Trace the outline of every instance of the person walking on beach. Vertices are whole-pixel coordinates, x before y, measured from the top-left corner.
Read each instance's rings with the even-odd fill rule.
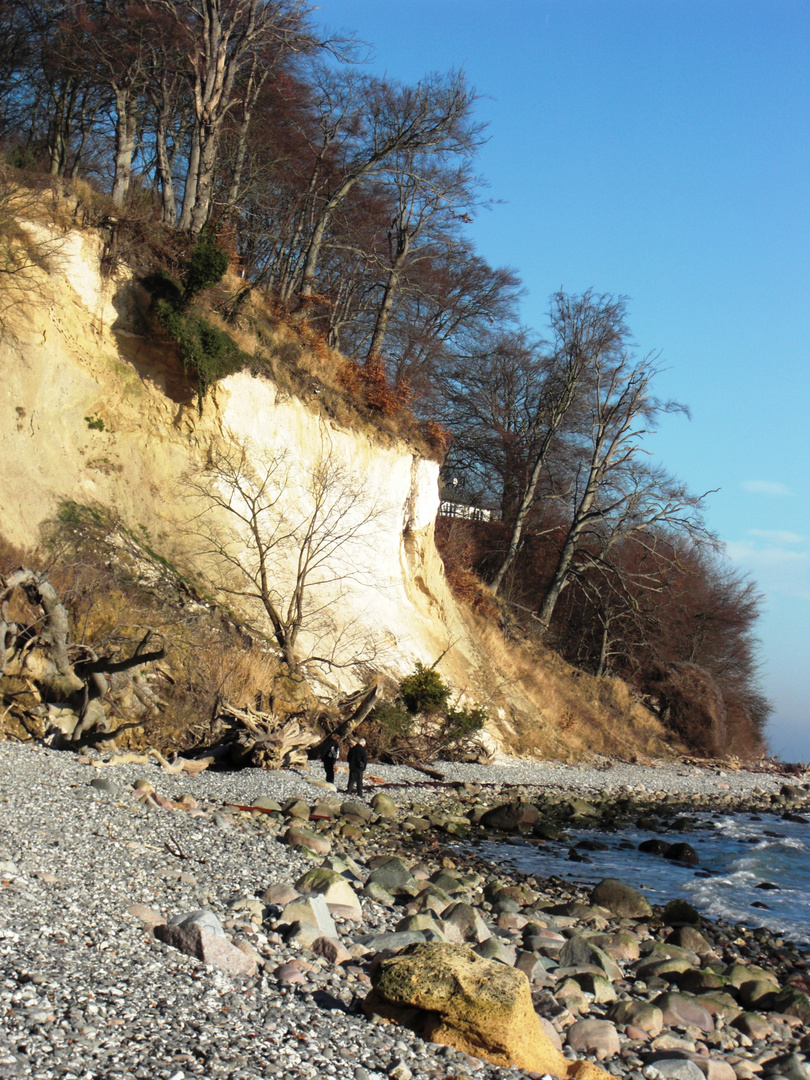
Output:
[[[349,767],[349,776],[347,793],[352,793],[355,788],[359,797],[363,796],[363,775],[368,763],[368,756],[365,748],[366,744],[365,738],[360,738],[351,748],[348,753],[347,759]]]
[[[334,784],[334,774],[335,766],[339,753],[339,744],[333,735],[329,734],[321,745],[320,756],[324,767],[326,782]]]

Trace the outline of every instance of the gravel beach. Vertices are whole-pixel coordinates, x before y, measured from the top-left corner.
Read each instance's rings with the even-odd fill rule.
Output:
[[[86,759],[30,745],[0,744],[0,1077],[184,1080],[185,1076],[238,1079],[336,1077],[354,1080],[527,1076],[420,1038],[403,1027],[376,1022],[359,1008],[369,989],[375,935],[393,931],[407,911],[401,897],[394,907],[363,887],[371,865],[398,853],[427,872],[449,870],[462,878],[496,938],[519,944],[527,922],[545,924],[549,947],[534,942],[533,992],[538,1013],[558,1032],[565,1055],[596,1058],[607,1072],[637,1078],[706,1076],[710,1080],[746,1080],[759,1074],[807,1080],[805,1017],[758,1008],[762,1024],[730,1026],[734,1008],[714,1010],[712,1029],[683,1020],[654,1035],[638,1024],[608,1020],[610,1001],[591,991],[561,997],[554,949],[580,932],[627,930],[572,894],[549,887],[527,917],[505,901],[484,900],[482,869],[462,866],[446,846],[454,830],[413,816],[447,800],[447,788],[426,784],[426,775],[401,767],[370,766],[367,802],[378,789],[390,795],[409,822],[360,827],[313,814],[332,856],[343,859],[362,904],[362,924],[338,908],[333,921],[345,955],[319,955],[290,934],[281,920],[286,890],[323,859],[284,840],[291,818],[280,809],[293,799],[312,807],[335,791],[322,784],[322,769],[172,775],[153,763],[101,767]],[[666,795],[747,801],[777,799],[785,777],[679,764],[643,767],[610,762],[594,767],[516,761],[489,766],[440,764],[456,801],[496,805],[522,795],[540,803],[545,796]],[[804,970],[802,957],[755,935],[739,941],[727,927],[703,930],[718,960],[779,965],[780,985]],[[153,926],[204,911],[231,951],[219,965],[202,962],[155,937]],[[616,982],[620,998],[647,1002],[669,986],[661,974],[641,978],[628,961]],[[619,1040],[610,1053],[565,1039],[585,1017],[610,1026]],[[642,947],[662,935],[648,919],[631,927]],[[552,914],[553,903],[580,903],[579,915]],[[261,799],[273,813],[244,812]],[[250,970],[233,967],[234,945]]]

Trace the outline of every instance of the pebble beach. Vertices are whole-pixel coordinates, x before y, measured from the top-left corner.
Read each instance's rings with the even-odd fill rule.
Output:
[[[323,783],[321,769],[170,774],[154,762],[110,765],[41,747],[7,742],[0,752],[0,1077],[153,1080],[340,1077],[349,1080],[480,1080],[541,1075],[430,1042],[363,1009],[380,955],[390,955],[410,940],[435,940],[428,931],[402,929],[419,917],[419,895],[431,886],[476,910],[476,930],[459,930],[480,954],[520,968],[529,980],[536,1013],[566,1058],[592,1060],[610,1074],[646,1080],[749,1080],[758,1076],[810,1080],[810,972],[804,950],[771,934],[704,920],[693,927],[655,912],[646,917],[617,915],[573,887],[492,868],[458,845],[477,831],[486,809],[512,803],[561,807],[571,799],[679,813],[685,804],[801,812],[810,796],[802,781],[773,775],[671,763],[644,767],[609,761],[592,767],[518,761],[489,765],[438,764],[448,783],[436,784],[412,769],[372,764],[362,805]],[[330,906],[328,933],[314,936],[290,917],[306,874],[320,865],[339,873],[351,887],[356,903]],[[205,926],[220,945],[204,961],[181,950],[180,927]],[[455,932],[435,903],[428,911],[446,933]],[[378,813],[371,806],[381,792],[395,804]],[[392,883],[392,859],[408,878],[407,884]]]

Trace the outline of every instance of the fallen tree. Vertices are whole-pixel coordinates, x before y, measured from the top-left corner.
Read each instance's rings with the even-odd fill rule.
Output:
[[[155,635],[148,629],[129,656],[100,656],[87,645],[70,642],[70,614],[46,574],[22,567],[0,579],[0,694],[5,716],[15,718],[31,736],[49,741],[53,745],[78,750],[88,746],[111,745],[120,733],[141,725],[160,702],[143,682],[128,675],[144,665],[163,658],[167,652],[162,640],[157,648],[148,649]],[[140,705],[138,717],[111,727],[103,702],[116,682],[120,688],[122,675],[131,686]]]

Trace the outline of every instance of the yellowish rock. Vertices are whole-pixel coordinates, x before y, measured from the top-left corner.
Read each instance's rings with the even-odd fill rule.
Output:
[[[523,973],[497,962],[480,958],[469,947],[440,943],[415,944],[398,955],[383,961],[373,976],[373,988],[364,1002],[365,1011],[412,1028],[428,1040],[441,1043],[504,1067],[509,1066],[583,1080],[607,1080],[607,1074],[589,1061],[571,1062],[551,1043],[533,1008],[528,980]]]

